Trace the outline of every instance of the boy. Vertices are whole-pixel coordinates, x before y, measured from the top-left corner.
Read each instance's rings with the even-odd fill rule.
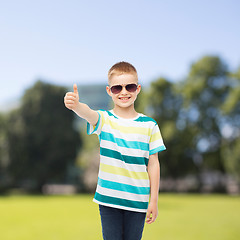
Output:
[[[85,104],[79,102],[79,97],[76,84],[74,84],[74,92],[68,92],[64,97],[65,106],[87,121],[87,130],[88,134],[98,134],[100,143],[100,163],[97,188],[93,201],[99,204],[99,208],[101,217],[103,238],[105,240],[137,240],[141,239],[146,216],[146,223],[151,224],[156,220],[158,213],[158,198],[160,174],[160,168],[158,158],[158,152],[166,149],[163,142],[158,126],[154,120],[142,114],[135,112],[134,103],[141,89],[141,85],[138,82],[138,76],[135,67],[126,62],[119,62],[112,66],[108,73],[108,81],[109,85],[106,88],[107,93],[111,96],[114,103],[114,108],[110,111],[101,110],[97,111],[92,110]],[[149,203],[149,195],[152,196]]]

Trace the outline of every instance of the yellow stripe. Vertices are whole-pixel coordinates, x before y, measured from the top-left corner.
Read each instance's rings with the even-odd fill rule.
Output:
[[[162,137],[160,133],[161,132],[157,132],[151,136],[150,141],[151,142],[158,141],[156,140],[162,139]]]
[[[105,124],[106,124],[110,125],[112,129],[119,130],[120,132],[127,133],[138,134],[145,135],[150,137],[151,133],[149,128],[140,127],[124,126],[119,125],[119,124],[112,121],[108,119],[105,119]]]
[[[108,165],[101,163],[100,165],[100,169],[101,171],[117,175],[119,175],[135,179],[142,180],[147,180],[149,179],[148,174],[147,172],[139,172],[129,171],[123,168],[113,166],[109,165]]]
[[[103,111],[99,111],[100,114],[102,119],[101,126],[101,130],[105,122],[105,118],[103,113],[101,112]]]

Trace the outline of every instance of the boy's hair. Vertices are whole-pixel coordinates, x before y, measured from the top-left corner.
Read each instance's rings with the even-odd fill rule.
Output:
[[[136,78],[137,81],[138,79],[138,77],[137,72],[134,66],[131,64],[127,62],[126,62],[123,61],[119,62],[113,65],[108,72],[108,82],[110,82],[111,78],[115,75],[130,74],[134,75]]]

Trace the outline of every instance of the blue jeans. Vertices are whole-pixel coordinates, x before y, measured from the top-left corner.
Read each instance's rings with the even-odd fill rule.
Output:
[[[103,239],[106,240],[139,240],[141,239],[145,221],[146,213],[136,212],[125,210],[99,205],[99,209],[101,218],[102,228]]]

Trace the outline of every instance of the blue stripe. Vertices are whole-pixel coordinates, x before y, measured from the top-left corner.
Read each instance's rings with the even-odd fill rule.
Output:
[[[100,123],[101,116],[99,112],[97,112],[99,116],[98,121],[95,127],[95,129],[93,125],[94,130],[93,128],[93,130],[94,131],[90,132],[90,125],[88,121],[87,124],[87,134],[90,135],[94,133],[98,130]]]
[[[151,155],[161,151],[166,150],[166,148],[163,144],[162,146],[160,146],[154,149],[150,150],[149,155]]]
[[[98,178],[98,185],[102,187],[110,189],[115,190],[126,192],[137,194],[139,194],[148,195],[150,192],[150,187],[138,187],[126,184],[120,183],[104,180],[100,178]]]
[[[148,162],[148,158],[142,157],[135,157],[131,156],[123,155],[119,152],[114,150],[107,149],[102,147],[100,147],[100,155],[116,159],[123,161],[126,163],[130,164],[134,164],[145,165],[147,166]]]
[[[135,149],[139,149],[147,151],[149,151],[149,143],[140,142],[136,141],[129,141],[119,138],[114,137],[114,135],[110,133],[102,131],[101,134],[101,139],[108,141],[117,143],[118,146],[123,147]]]
[[[114,116],[112,117],[118,118],[116,116],[109,111],[106,111],[109,116]]]
[[[148,202],[144,202],[128,200],[119,198],[106,196],[98,193],[96,191],[94,198],[98,201],[103,203],[116,205],[121,206],[132,208],[139,209],[143,209],[147,210],[148,206]]]
[[[144,122],[154,122],[156,124],[158,123],[152,118],[145,116],[141,116],[139,117],[135,120],[133,121]]]
[[[146,116],[139,116],[138,118],[133,121],[142,122],[154,122],[156,125],[157,123],[153,118]],[[112,116],[117,119],[119,118],[113,114],[109,111],[106,111],[109,116]]]

